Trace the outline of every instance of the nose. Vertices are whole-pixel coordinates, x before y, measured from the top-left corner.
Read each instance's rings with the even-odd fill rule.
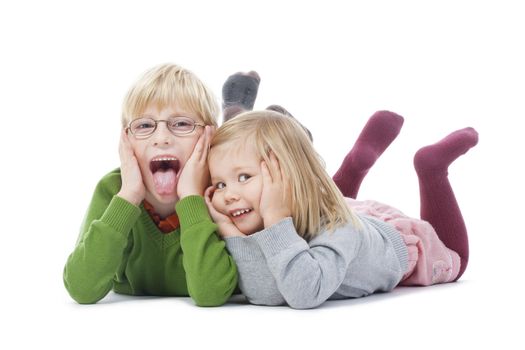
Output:
[[[240,199],[240,197],[237,192],[233,188],[229,187],[226,187],[226,190],[224,194],[224,197],[226,204],[230,204]]]
[[[155,146],[168,145],[170,145],[172,141],[173,135],[168,128],[166,122],[159,122],[156,129],[151,138],[152,141]]]

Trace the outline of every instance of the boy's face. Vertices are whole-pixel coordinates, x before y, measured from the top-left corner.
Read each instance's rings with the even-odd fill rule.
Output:
[[[166,123],[162,122],[157,124],[157,128],[152,135],[144,139],[138,139],[133,136],[129,138],[141,171],[143,182],[146,188],[146,194],[145,199],[154,206],[163,205],[172,205],[178,201],[177,190],[177,185],[182,169],[191,155],[198,138],[203,133],[203,128],[197,126],[192,133],[176,137],[168,128]],[[139,117],[147,117],[157,120],[166,120],[170,117],[184,116],[193,119],[196,123],[203,124],[202,119],[198,117],[196,113],[185,110],[174,104],[160,108],[154,105],[149,105]]]
[[[225,144],[212,148],[209,159],[209,167],[212,183],[215,189],[212,200],[212,203],[215,209],[222,214],[228,216],[239,230],[246,235],[250,235],[263,229],[264,225],[259,208],[263,186],[260,162],[253,146],[248,145],[240,147]]]

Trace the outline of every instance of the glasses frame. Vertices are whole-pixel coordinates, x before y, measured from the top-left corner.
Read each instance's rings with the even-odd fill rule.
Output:
[[[192,129],[186,132],[175,132],[170,128],[168,122],[171,120],[156,120],[150,117],[143,117],[137,118],[129,122],[128,126],[125,128],[126,133],[131,133],[135,138],[140,139],[146,139],[153,135],[157,129],[160,122],[165,122],[167,128],[173,135],[177,136],[181,136],[190,134],[194,132],[197,126],[201,127],[205,127],[206,125],[195,122],[192,118],[179,116],[177,117],[169,117],[175,119],[182,119],[186,120],[191,121],[193,125]],[[131,128],[132,123],[141,119],[147,119],[153,122],[155,125],[151,132],[145,135],[138,135],[133,132]]]

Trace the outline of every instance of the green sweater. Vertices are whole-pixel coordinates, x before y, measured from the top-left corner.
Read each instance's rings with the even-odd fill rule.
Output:
[[[80,231],[76,247],[67,260],[63,276],[65,286],[72,298],[82,304],[95,303],[104,298],[111,289],[118,293],[134,295],[179,296],[191,296],[198,306],[215,306],[224,304],[235,290],[237,283],[237,267],[225,248],[225,244],[216,233],[217,226],[211,221],[203,196],[188,196],[176,203],[176,211],[179,217],[180,228],[168,234],[162,234],[142,205],[138,207],[115,195],[121,188],[120,170],[117,169],[104,176],[97,186]]]

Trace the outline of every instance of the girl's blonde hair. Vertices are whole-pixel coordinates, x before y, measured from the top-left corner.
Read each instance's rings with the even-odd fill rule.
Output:
[[[279,161],[281,169],[290,182],[293,222],[297,231],[303,238],[310,240],[324,230],[333,230],[351,221],[355,224],[355,218],[346,203],[344,197],[324,169],[324,163],[315,150],[305,131],[298,122],[277,112],[265,110],[243,113],[226,122],[218,129],[211,142],[211,148],[226,144],[234,143],[237,147],[242,147],[248,143],[254,145],[258,156],[268,164],[270,160],[269,156],[272,151]]]
[[[177,104],[182,108],[196,113],[203,121],[207,125],[217,126],[217,121],[219,110],[218,104],[213,94],[195,74],[188,70],[174,64],[162,64],[151,69],[144,73],[129,90],[124,100],[122,110],[122,126],[126,127],[128,123],[142,114],[148,105],[155,104],[159,109],[172,104]]]

